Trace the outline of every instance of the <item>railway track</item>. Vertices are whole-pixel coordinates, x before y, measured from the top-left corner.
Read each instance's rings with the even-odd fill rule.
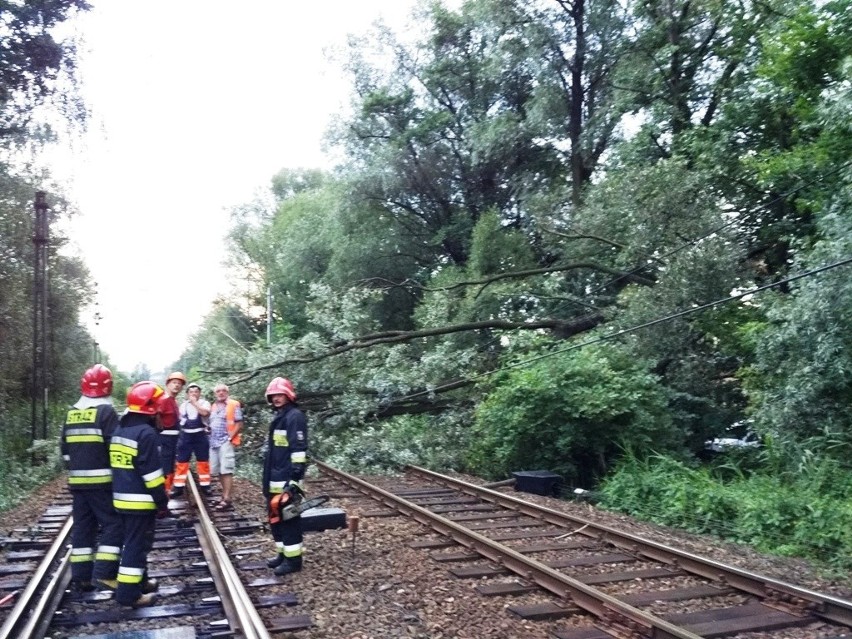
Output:
[[[588,617],[587,624],[555,629],[550,635],[559,639],[608,639],[612,637],[643,637],[689,639],[732,636],[742,633],[780,634],[796,627],[818,624],[824,627],[825,637],[848,637],[852,628],[852,603],[724,564],[567,514],[536,505],[519,498],[414,467],[408,469],[407,482],[383,489],[319,463],[322,473],[383,504],[388,510],[368,512],[365,516],[390,516],[400,512],[440,535],[411,544],[424,550],[433,560],[446,565],[449,574],[458,579],[477,579],[476,590],[484,597],[508,597],[541,593],[539,602],[507,606],[510,612],[529,621]]]
[[[70,593],[61,567],[67,544],[62,537],[71,506],[61,502],[48,508],[38,523],[19,531],[16,540],[3,539],[4,560],[0,570],[0,621],[0,639],[42,637],[77,639],[158,629],[171,639],[187,637],[385,636],[369,628],[368,616],[382,614],[399,637],[483,637],[467,625],[472,610],[491,609],[505,620],[505,629],[486,636],[570,639],[727,637],[734,636],[826,639],[852,636],[852,603],[748,572],[518,498],[521,493],[507,494],[413,467],[400,477],[362,479],[317,463],[321,475],[309,479],[310,494],[325,493],[360,516],[364,540],[356,552],[354,525],[346,536],[323,535],[320,540],[305,539],[309,550],[306,572],[289,578],[273,577],[265,564],[272,542],[257,520],[234,512],[209,512],[194,487],[174,518],[160,522],[148,570],[161,582],[161,598],[154,607],[135,610],[118,607],[107,592]],[[432,591],[454,593],[461,583],[477,600],[447,597],[436,606],[459,607],[455,628],[432,622],[417,610],[435,610],[429,602],[405,600],[416,571],[391,573],[388,567],[377,584],[354,585],[373,564],[396,552],[387,543],[405,546],[431,568]],[[48,591],[48,583],[55,583],[55,595],[23,606],[24,590]],[[381,522],[397,521],[392,539],[378,540]],[[28,612],[19,615],[26,625],[9,626],[13,602]],[[337,607],[348,608],[349,625],[340,625]]]
[[[117,606],[108,590],[80,593],[68,589],[70,578],[67,543],[71,522],[71,505],[49,508],[40,522],[30,529],[17,531],[21,536],[4,540],[7,562],[1,575],[18,574],[18,582],[5,581],[2,586],[9,600],[4,608],[0,639],[40,639],[47,637],[82,639],[120,633],[159,631],[169,637],[243,637],[247,639],[268,639],[270,622],[262,618],[258,610],[267,607],[290,606],[296,603],[295,594],[287,593],[264,597],[251,596],[243,582],[251,583],[251,567],[237,568],[236,561],[260,551],[261,525],[234,512],[209,512],[194,482],[190,480],[186,499],[171,502],[173,517],[158,521],[153,551],[149,555],[149,575],[160,582],[158,602],[150,607],[134,609]],[[288,624],[295,628],[310,625],[310,619],[299,619]]]

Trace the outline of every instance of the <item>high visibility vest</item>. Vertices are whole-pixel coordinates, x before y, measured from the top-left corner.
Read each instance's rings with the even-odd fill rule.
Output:
[[[236,409],[239,405],[239,401],[229,398],[226,403],[226,417],[227,431],[231,440],[233,445],[237,446],[241,444],[241,435],[237,432],[235,438],[236,424],[235,417]]]

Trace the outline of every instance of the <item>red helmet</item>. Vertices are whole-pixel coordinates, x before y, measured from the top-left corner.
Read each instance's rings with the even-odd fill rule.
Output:
[[[267,402],[271,404],[271,395],[284,394],[290,402],[295,402],[297,397],[294,387],[291,381],[285,378],[277,377],[270,381],[267,387],[265,394]]]
[[[108,368],[100,364],[96,364],[84,372],[80,382],[81,391],[84,396],[92,398],[106,397],[111,395],[113,388],[113,380],[111,372]]]
[[[149,415],[155,415],[158,411],[158,400],[165,393],[164,389],[153,381],[143,381],[135,383],[128,391],[127,396],[127,411]]]

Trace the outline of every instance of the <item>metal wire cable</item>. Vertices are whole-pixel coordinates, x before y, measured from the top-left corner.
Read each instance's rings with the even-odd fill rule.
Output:
[[[611,340],[636,331],[715,307],[805,278],[817,275],[826,271],[852,263],[852,255],[839,261],[774,282],[688,309],[680,311],[598,337],[541,355],[486,371],[467,377],[465,381],[471,382],[508,369],[520,368],[541,360],[595,344]],[[452,384],[446,384],[429,390],[421,391],[398,398],[399,402],[439,392],[443,389],[457,386],[457,381]]]

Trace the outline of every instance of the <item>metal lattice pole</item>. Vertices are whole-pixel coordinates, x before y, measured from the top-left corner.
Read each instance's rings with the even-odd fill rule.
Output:
[[[41,427],[40,432],[42,439],[47,436],[48,389],[47,374],[47,324],[48,302],[47,257],[49,239],[46,194],[40,191],[35,193],[35,219],[33,239],[34,246],[33,293],[32,402],[31,439],[36,440],[38,417],[38,405],[41,404]]]

